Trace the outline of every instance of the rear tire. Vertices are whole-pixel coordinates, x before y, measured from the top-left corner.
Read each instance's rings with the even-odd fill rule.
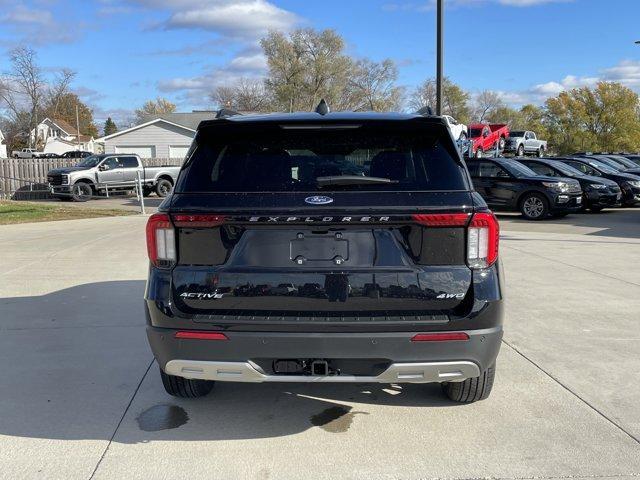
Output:
[[[164,198],[170,193],[173,186],[171,182],[166,179],[162,178],[158,180],[158,181],[155,188],[156,193],[159,197]]]
[[[516,156],[520,157],[524,156],[524,147],[523,145],[519,145],[516,152]]]
[[[545,150],[543,146],[542,146],[538,149],[537,154],[537,156],[540,158],[544,156]]]
[[[462,382],[450,382],[442,384],[443,391],[451,401],[462,403],[471,403],[488,398],[491,392],[493,386],[495,375],[495,363],[489,367],[478,377],[466,379]]]
[[[161,378],[166,392],[170,395],[182,398],[197,398],[205,396],[211,392],[215,383],[214,381],[188,379],[181,377],[168,374],[160,369]]]
[[[498,148],[500,152],[504,151],[506,145],[506,141],[505,137],[500,136],[498,143]]]

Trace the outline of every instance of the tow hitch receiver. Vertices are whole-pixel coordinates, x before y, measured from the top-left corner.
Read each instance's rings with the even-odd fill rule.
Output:
[[[311,365],[311,374],[314,376],[327,376],[329,373],[329,368],[327,360],[314,360]]]

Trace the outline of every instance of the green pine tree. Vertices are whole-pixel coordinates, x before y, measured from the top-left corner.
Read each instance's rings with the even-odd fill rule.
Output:
[[[108,117],[104,125],[104,136],[107,136],[117,132],[118,130],[117,126],[113,120],[109,117]]]

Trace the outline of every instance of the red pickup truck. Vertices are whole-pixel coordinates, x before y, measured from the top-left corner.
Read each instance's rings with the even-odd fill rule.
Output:
[[[509,135],[509,129],[507,124],[495,124],[478,123],[469,125],[469,136],[472,143],[472,157],[481,158],[484,153],[495,148],[497,143],[499,151],[503,151],[505,147],[506,139]]]

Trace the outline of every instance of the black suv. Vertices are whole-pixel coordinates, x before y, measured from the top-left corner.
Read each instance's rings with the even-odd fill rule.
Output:
[[[540,158],[538,159],[519,159],[518,161],[528,167],[539,175],[554,177],[561,177],[572,178],[578,181],[583,191],[583,207],[588,209],[593,212],[600,212],[603,208],[620,206],[622,194],[620,188],[616,182],[601,177],[589,176],[576,169],[553,158]]]
[[[569,158],[558,158],[558,160],[582,172],[587,175],[599,177],[615,181],[620,187],[622,191],[622,206],[633,206],[640,205],[640,176],[622,172],[596,159],[587,157],[571,157]]]
[[[498,222],[475,191],[443,118],[424,115],[322,112],[252,116],[226,116],[201,123],[172,193],[146,224],[150,270],[145,296],[149,342],[160,367],[163,383],[168,394],[184,397],[206,396],[215,381],[264,382],[319,382],[440,383],[453,401],[470,402],[486,398],[491,392],[503,323],[502,282],[498,259]]]
[[[467,165],[476,189],[492,209],[510,211],[520,211],[527,220],[541,220],[550,215],[559,217],[582,208],[582,191],[578,181],[568,178],[562,178],[539,175],[518,161],[504,158],[487,158],[480,160],[468,160]]]

